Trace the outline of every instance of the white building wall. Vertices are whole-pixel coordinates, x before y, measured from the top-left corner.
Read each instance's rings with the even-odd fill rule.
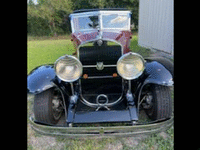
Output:
[[[138,39],[138,43],[139,45],[147,48],[154,49],[162,51],[169,53],[173,55],[174,48],[173,43],[173,36],[174,30],[173,32],[174,27],[173,22],[174,11],[173,6],[173,0],[140,0],[139,3],[139,24]]]

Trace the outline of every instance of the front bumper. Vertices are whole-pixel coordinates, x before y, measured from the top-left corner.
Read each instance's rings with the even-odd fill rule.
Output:
[[[114,136],[119,137],[128,136],[132,136],[140,134],[147,134],[159,132],[166,130],[172,126],[174,121],[174,119],[172,116],[170,119],[157,123],[143,125],[125,126],[102,127],[58,127],[45,125],[41,125],[37,123],[36,124],[31,116],[30,118],[30,122],[31,126],[35,131],[40,133],[41,134],[55,136],[55,135],[68,137],[73,138],[90,137],[110,137]]]

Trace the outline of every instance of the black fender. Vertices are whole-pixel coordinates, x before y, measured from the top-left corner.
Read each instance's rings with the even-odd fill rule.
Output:
[[[31,71],[27,78],[27,91],[31,93],[36,94],[40,93],[46,90],[55,86],[55,84],[53,82],[54,78],[55,80],[56,74],[54,70],[53,65],[42,65],[44,66],[40,66],[36,68]]]
[[[147,76],[147,77],[144,82],[143,85],[150,83],[162,85],[167,86],[172,86],[173,84],[173,77],[169,70],[160,63],[156,61],[152,61],[150,62],[146,62],[145,67],[145,73]]]
[[[169,59],[162,57],[145,57],[144,59],[148,61],[148,62],[151,61],[156,61],[163,65],[172,75],[174,78],[174,66],[173,62]]]
[[[137,93],[136,92],[137,98],[137,102],[141,101],[140,100],[141,94],[143,87],[147,84],[156,84],[166,86],[173,86],[173,77],[169,70],[168,69],[167,70],[165,66],[160,63],[156,61],[152,61],[148,62],[148,60],[145,64],[145,71],[144,73],[146,77],[145,78],[143,82],[139,87]],[[139,102],[138,105],[139,107]]]

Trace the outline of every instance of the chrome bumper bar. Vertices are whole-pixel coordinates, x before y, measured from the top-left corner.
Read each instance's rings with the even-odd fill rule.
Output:
[[[121,137],[126,136],[124,137],[132,136],[140,134],[146,134],[160,132],[166,130],[172,126],[174,122],[174,118],[172,117],[168,120],[157,123],[143,125],[125,126],[102,127],[58,127],[54,126],[42,125],[35,123],[32,117],[30,117],[30,122],[31,126],[35,131],[40,133],[41,134],[55,136],[55,135],[69,137],[69,138],[73,138],[90,137],[110,137],[114,136],[117,137]]]

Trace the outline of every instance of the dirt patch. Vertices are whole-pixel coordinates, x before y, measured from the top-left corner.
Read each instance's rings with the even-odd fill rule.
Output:
[[[121,141],[118,140],[117,142],[113,143],[108,143],[104,148],[104,149],[109,150],[122,150],[123,149],[123,145]]]
[[[146,135],[141,135],[143,136],[138,136],[132,137],[122,138],[122,139],[127,146],[129,147],[133,147],[137,146],[140,142],[142,140],[143,140],[149,136]]]
[[[44,150],[55,149],[59,150],[64,149],[64,147],[65,143],[61,142],[57,142],[56,139],[56,137],[48,136],[43,136],[38,134],[34,132],[32,128],[31,128],[29,124],[28,125],[28,149],[34,149],[41,150],[39,149]]]

